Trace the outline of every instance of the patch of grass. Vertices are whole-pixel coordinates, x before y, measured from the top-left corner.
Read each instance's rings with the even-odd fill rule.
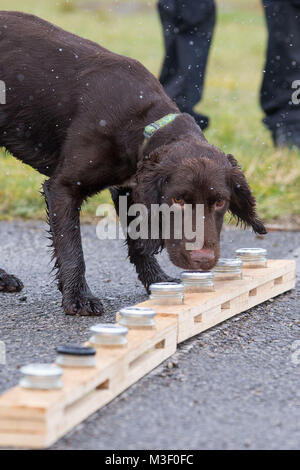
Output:
[[[300,215],[300,156],[297,151],[275,150],[268,132],[261,122],[263,116],[259,104],[258,99],[264,61],[266,34],[264,19],[259,0],[251,0],[244,2],[237,0],[218,0],[218,21],[211,52],[203,100],[197,108],[211,117],[211,128],[205,133],[208,140],[229,153],[233,153],[245,170],[258,201],[260,215],[265,219],[282,218],[292,214]],[[43,2],[39,0],[10,0],[9,9],[29,12],[40,16],[70,31],[93,40],[116,52],[136,58],[155,74],[158,75],[163,56],[163,44],[161,28],[155,7],[156,1],[142,0],[134,1],[118,0],[63,0]],[[16,217],[29,218],[41,218],[44,213],[44,203],[39,191],[43,177],[33,170],[10,157],[0,150],[0,218],[7,219]],[[110,201],[108,192],[104,191],[90,200],[84,207],[83,214],[90,217],[94,216],[98,203]],[[7,9],[7,0],[0,0],[0,9]]]

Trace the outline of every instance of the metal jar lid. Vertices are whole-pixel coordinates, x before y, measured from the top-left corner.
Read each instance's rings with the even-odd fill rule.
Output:
[[[182,294],[184,289],[184,287],[182,283],[176,283],[160,282],[162,283],[157,283],[151,284],[149,288],[151,293],[153,294],[160,293],[158,294],[163,294],[165,293],[169,295],[172,294],[176,295],[177,294]]]
[[[78,367],[94,367],[96,364],[95,358],[96,350],[89,347],[85,347],[81,345],[73,344],[67,345],[61,345],[56,348],[58,355],[56,359],[56,364],[61,366]]]
[[[214,273],[211,271],[183,271],[181,274],[181,279],[183,282],[186,281],[190,282],[205,281],[213,281],[214,277]]]
[[[93,356],[96,354],[96,350],[90,347],[86,347],[81,345],[73,344],[70,344],[66,345],[62,345],[57,347],[56,350],[58,354],[70,355],[77,356]]]
[[[140,307],[128,307],[120,310],[119,315],[120,313],[120,320],[118,324],[128,326],[142,326],[140,327],[147,326],[154,326],[155,324],[154,318],[156,314],[155,310],[150,308]]]
[[[34,363],[22,367],[20,371],[23,376],[20,381],[20,386],[24,388],[43,389],[43,390],[58,389],[62,387],[61,377],[63,373],[61,368],[54,364],[48,364]]]
[[[126,336],[128,332],[128,328],[124,326],[117,324],[100,323],[91,327],[90,330],[93,336],[89,340],[90,343],[96,345],[101,345],[105,346],[114,345],[126,345],[128,342]]]
[[[267,255],[267,250],[263,248],[240,248],[235,251],[236,255],[237,256],[242,258],[253,259],[264,257],[268,256]]]
[[[231,258],[220,258],[217,264],[214,269],[214,271],[218,272],[222,272],[224,271],[241,269],[243,264],[241,259],[237,258],[229,259]]]

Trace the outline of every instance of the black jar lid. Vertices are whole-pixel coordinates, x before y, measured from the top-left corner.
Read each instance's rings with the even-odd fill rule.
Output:
[[[96,354],[96,350],[94,348],[88,347],[83,346],[75,344],[69,344],[65,345],[57,346],[56,350],[58,354],[70,355],[77,356],[93,356]]]

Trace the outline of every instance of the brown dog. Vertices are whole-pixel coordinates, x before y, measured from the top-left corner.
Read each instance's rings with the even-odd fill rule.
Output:
[[[185,249],[185,240],[158,240],[136,241],[128,239],[130,261],[134,263],[140,280],[147,287],[153,282],[169,280],[153,256],[165,245],[173,263],[183,268],[211,269],[219,258],[219,239],[224,214],[228,210],[259,233],[265,233],[265,228],[255,213],[255,202],[245,178],[233,157],[225,154],[207,142],[193,118],[186,114],[180,114],[171,123],[160,129],[144,144],[144,127],[170,113],[179,113],[178,108],[167,96],[156,78],[135,60],[115,54],[88,40],[78,37],[34,16],[16,12],[1,11],[0,16],[0,78],[6,85],[6,104],[0,105],[0,144],[15,156],[50,178],[44,183],[44,192],[47,203],[60,289],[62,293],[64,310],[68,314],[94,315],[103,312],[101,301],[93,296],[85,280],[85,268],[80,235],[80,206],[86,198],[108,187],[112,187],[111,192],[117,208],[119,194],[127,194],[129,202],[141,202],[147,205],[164,202],[170,205],[174,202],[182,207],[187,203],[194,204],[200,203],[205,205],[205,238],[203,249],[189,252]],[[0,290],[7,292],[20,290],[23,283],[0,269]],[[126,187],[126,182],[135,179],[134,188]]]

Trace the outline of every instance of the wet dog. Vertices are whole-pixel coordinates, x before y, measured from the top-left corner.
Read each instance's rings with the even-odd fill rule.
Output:
[[[85,279],[85,267],[80,234],[80,207],[85,199],[106,188],[110,188],[117,210],[119,196],[126,193],[129,203],[140,202],[149,207],[153,204],[176,204],[184,210],[184,204],[203,204],[205,217],[204,244],[201,249],[186,251],[185,240],[128,240],[129,258],[135,265],[139,278],[147,289],[150,283],[171,280],[160,268],[154,256],[163,247],[167,248],[171,261],[178,266],[190,269],[211,269],[217,262],[219,255],[219,240],[224,214],[228,210],[258,233],[265,233],[265,227],[256,215],[255,201],[245,177],[234,158],[208,143],[193,118],[186,114],[181,114],[176,106],[167,96],[157,79],[137,61],[115,54],[92,42],[65,31],[37,17],[17,12],[1,11],[0,16],[0,78],[6,85],[6,104],[0,105],[0,144],[16,157],[48,177],[43,187],[48,210],[59,284],[63,299],[62,303],[66,314],[97,315],[103,312],[101,301],[92,294]],[[21,290],[22,282],[0,269],[0,291],[9,292]],[[156,131],[145,143],[144,130],[146,126],[170,114],[178,114],[174,120]]]

